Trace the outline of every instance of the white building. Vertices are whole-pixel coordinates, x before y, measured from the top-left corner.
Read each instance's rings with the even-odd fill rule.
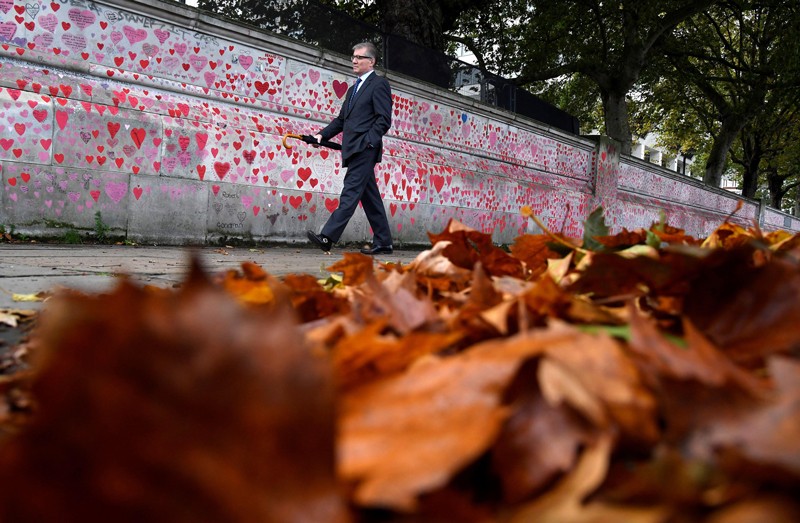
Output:
[[[661,166],[667,169],[683,174],[689,173],[694,161],[694,154],[691,150],[686,152],[668,151],[657,145],[658,134],[654,133],[649,133],[643,137],[634,136],[633,141],[631,154],[632,156]]]

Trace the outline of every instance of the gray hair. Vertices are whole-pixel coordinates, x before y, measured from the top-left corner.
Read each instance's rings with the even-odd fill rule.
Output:
[[[378,53],[376,46],[371,42],[361,42],[352,47],[354,52],[357,49],[362,48],[366,50],[365,55],[370,57],[377,61]]]

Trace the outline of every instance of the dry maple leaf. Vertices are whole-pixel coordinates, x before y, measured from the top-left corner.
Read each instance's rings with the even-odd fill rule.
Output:
[[[327,292],[315,277],[307,274],[290,274],[283,277],[282,282],[288,290],[292,304],[300,317],[300,321],[304,323],[336,315],[348,314],[350,306],[347,300],[334,293]]]
[[[753,241],[758,235],[752,231],[748,230],[741,226],[730,222],[725,222],[709,235],[702,243],[702,247],[711,249],[716,248],[722,248],[731,249],[745,245]]]
[[[277,284],[277,280],[264,271],[261,267],[254,263],[250,262],[245,262],[241,264],[242,271],[232,270],[226,271],[221,283],[224,288],[241,302],[252,305],[268,305],[272,304],[275,298],[275,292],[272,288]]]
[[[90,297],[71,292],[52,302],[40,317],[37,373],[33,389],[38,406],[29,426],[0,446],[0,520],[11,522],[73,521],[158,522],[296,522],[345,521],[349,519],[334,476],[333,397],[327,362],[313,356],[295,327],[296,322],[287,303],[269,310],[244,308],[225,292],[207,283],[198,268],[177,294],[151,293],[124,282],[108,296]]]

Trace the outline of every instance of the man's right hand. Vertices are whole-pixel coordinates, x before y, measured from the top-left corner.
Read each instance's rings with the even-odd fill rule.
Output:
[[[322,139],[322,135],[320,134],[313,135],[315,136],[313,137],[316,138],[317,142],[320,143],[321,143]]]

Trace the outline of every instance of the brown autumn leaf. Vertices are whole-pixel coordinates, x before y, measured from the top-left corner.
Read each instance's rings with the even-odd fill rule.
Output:
[[[298,315],[301,322],[305,323],[336,315],[347,314],[350,309],[349,301],[339,295],[326,291],[315,276],[304,274],[290,274],[282,277],[282,282],[288,291],[293,306]]]
[[[647,238],[646,231],[640,229],[640,230],[629,231],[624,227],[622,231],[616,234],[605,236],[593,236],[594,239],[608,249],[617,250],[636,245],[644,244]]]
[[[562,255],[550,249],[553,239],[548,235],[544,234],[534,235],[526,234],[516,238],[510,249],[512,256],[520,260],[524,263],[527,272],[526,277],[529,279],[536,279],[547,270],[547,260],[552,259],[560,259]]]
[[[332,358],[337,385],[343,389],[359,385],[403,370],[420,357],[430,354],[436,354],[452,347],[462,336],[457,332],[411,332],[402,337],[392,332],[386,332],[386,322],[375,321],[368,324],[362,330],[339,339],[332,351]]]
[[[345,391],[342,395],[339,420],[339,473],[342,479],[354,485],[353,501],[359,505],[370,507],[386,507],[401,511],[413,511],[417,506],[417,497],[444,487],[456,473],[486,451],[494,442],[508,413],[508,408],[502,404],[503,393],[524,361],[541,353],[548,347],[574,343],[577,332],[565,329],[551,329],[478,343],[464,352],[441,358],[429,357],[418,360],[403,373]]]
[[[619,297],[623,298],[652,294],[682,295],[688,291],[689,281],[698,271],[705,253],[698,250],[689,251],[685,250],[666,250],[661,252],[658,259],[645,256],[626,257],[618,253],[591,253],[590,261],[575,280],[567,289],[571,292],[590,295],[596,298],[604,298]]]
[[[800,234],[793,234],[784,230],[774,230],[776,231],[771,231],[761,237],[761,241],[770,247],[774,251],[778,252],[782,250],[790,250],[800,244]]]
[[[536,365],[525,364],[506,393],[511,413],[491,451],[492,470],[501,480],[504,500],[511,503],[523,501],[551,484],[557,477],[573,468],[579,455],[580,448],[594,440],[590,428],[572,409],[552,405],[543,398],[536,384]]]
[[[773,257],[762,264],[753,263],[760,251],[750,246],[746,246],[732,250],[716,250],[704,260],[701,269],[690,282],[690,290],[686,295],[683,313],[702,333],[736,362],[756,364],[766,355],[796,350],[800,344],[800,262],[783,257]]]
[[[502,389],[516,369],[514,362],[503,365],[485,365],[461,357],[441,359],[423,359],[403,374],[347,391],[343,394],[340,418],[340,476],[355,485],[353,501],[360,506],[389,508],[405,512],[416,510],[418,496],[445,486],[457,471],[474,460],[490,446],[507,414],[500,402]]]
[[[482,265],[479,261],[474,267],[472,284],[468,290],[468,294],[462,305],[458,308],[457,317],[458,325],[463,329],[470,332],[472,340],[476,341],[502,334],[508,334],[508,307],[512,302],[503,300],[503,294],[495,288],[494,283],[484,270]]]
[[[680,521],[706,521],[705,517],[711,512],[738,500],[744,495],[749,497],[753,495],[746,486],[744,478],[727,476],[721,469],[712,463],[687,457],[680,447],[666,444],[662,442],[654,448],[646,458],[638,459],[634,456],[613,460],[606,480],[601,490],[597,492],[595,499],[626,505],[643,506],[659,505],[670,508],[680,516]]]
[[[221,282],[222,287],[237,298],[241,302],[252,305],[265,305],[272,304],[275,298],[275,293],[273,287],[278,284],[277,280],[256,264],[252,262],[243,262],[241,265],[241,271],[235,270],[229,270],[224,273]]]
[[[387,325],[399,334],[406,334],[427,326],[440,324],[441,320],[431,300],[426,296],[418,296],[413,275],[392,271],[379,281],[374,274],[368,275],[362,284],[354,286],[349,286],[346,291],[351,307],[350,317],[355,322],[365,325],[373,321],[386,321]]]
[[[331,272],[343,272],[343,285],[358,285],[364,282],[374,274],[373,258],[360,253],[355,253],[344,252],[343,259],[326,268]]]
[[[629,308],[630,316],[631,338],[628,345],[629,350],[638,357],[644,367],[652,373],[653,378],[664,377],[680,380],[695,380],[708,387],[721,387],[725,385],[735,385],[755,396],[763,394],[766,390],[764,383],[732,362],[729,357],[716,348],[692,326],[689,320],[684,320],[684,329],[686,346],[678,346],[675,341],[670,341],[659,331],[654,322],[631,306]]]
[[[651,444],[659,439],[660,431],[657,424],[655,398],[645,385],[638,369],[624,351],[620,343],[604,333],[592,334],[582,332],[567,324],[551,321],[551,331],[574,332],[571,343],[552,344],[546,348],[543,360],[538,367],[538,380],[544,397],[553,405],[563,402],[574,408],[599,428],[606,428],[612,423],[622,431],[622,435],[630,441]]]
[[[767,494],[739,501],[712,514],[706,519],[706,523],[795,523],[800,520],[800,504],[786,498]]]
[[[709,249],[721,248],[730,249],[743,246],[752,242],[755,237],[753,231],[748,230],[741,226],[730,222],[725,222],[715,230],[703,241],[702,246]]]
[[[652,224],[649,230],[658,237],[663,242],[674,245],[700,245],[701,242],[697,239],[686,234],[684,229],[677,228],[669,225],[656,222]]]
[[[106,296],[93,297],[71,292],[48,304],[38,328],[37,371],[33,391],[38,405],[34,416],[26,428],[0,446],[0,520],[17,522],[72,521],[160,522],[234,521],[297,522],[343,521],[350,520],[334,476],[334,427],[332,386],[327,362],[313,356],[299,335],[288,303],[270,310],[246,308],[220,289],[208,283],[197,269],[178,293],[150,293],[125,282]]]
[[[555,282],[552,278],[544,276],[528,289],[522,297],[525,304],[525,309],[529,316],[527,320],[528,325],[543,325],[548,318],[557,318],[576,324],[590,324],[613,325],[624,323],[622,318],[624,314],[617,310],[596,304],[585,296],[571,293]]]
[[[472,278],[472,268],[467,269],[457,266],[443,253],[451,244],[446,241],[439,241],[429,250],[423,251],[405,267],[405,271],[414,275],[420,286],[426,289],[442,292],[459,292],[468,286]]]
[[[658,523],[668,521],[669,511],[660,506],[636,507],[610,504],[605,502],[597,501],[585,503],[585,499],[601,485],[607,474],[613,442],[610,433],[601,433],[596,440],[584,450],[576,467],[551,490],[529,503],[520,506],[508,519],[509,523],[595,523],[614,522],[637,523]]]
[[[784,481],[796,488],[800,479],[800,417],[797,412],[800,401],[800,361],[774,355],[768,362],[768,371],[775,383],[774,397],[749,409],[733,412],[731,416],[709,416],[694,433],[690,445],[700,457],[710,458],[715,455],[721,456],[727,466],[779,482]]]
[[[513,257],[492,243],[492,235],[479,232],[451,218],[442,234],[429,233],[430,242],[435,245],[445,240],[451,243],[441,252],[457,266],[471,271],[477,262],[481,262],[488,274],[495,276],[506,276],[523,277],[524,273],[521,261]]]

